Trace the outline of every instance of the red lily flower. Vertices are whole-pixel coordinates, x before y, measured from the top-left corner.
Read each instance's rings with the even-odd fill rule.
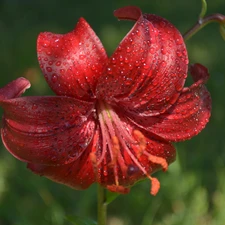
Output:
[[[188,65],[187,51],[181,35],[177,29],[166,20],[156,15],[144,14],[136,7],[126,7],[117,10],[113,13],[120,19],[128,19],[136,21],[135,25],[122,41],[112,56],[108,57],[99,39],[85,20],[81,18],[73,31],[63,35],[46,32],[40,34],[37,43],[38,59],[45,78],[52,89],[58,96],[34,97],[19,97],[30,84],[25,78],[19,78],[0,90],[0,104],[4,110],[2,134],[2,139],[6,148],[18,159],[28,163],[28,168],[35,173],[77,189],[84,189],[90,186],[93,182],[97,182],[112,191],[127,193],[130,186],[139,180],[148,177],[152,183],[151,193],[155,195],[158,191],[160,185],[158,180],[150,175],[160,169],[167,170],[169,164],[175,160],[176,151],[170,142],[182,141],[197,135],[205,126],[210,116],[211,106],[210,95],[204,85],[208,77],[207,69],[199,64],[192,66],[190,70],[195,82],[190,88],[183,88],[187,75]]]

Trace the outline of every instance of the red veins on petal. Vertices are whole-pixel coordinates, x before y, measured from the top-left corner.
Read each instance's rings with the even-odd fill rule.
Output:
[[[41,33],[38,38],[37,45],[38,59],[45,78],[52,89],[57,95],[62,95],[75,97],[84,100],[92,100],[95,96],[95,87],[98,79],[102,72],[102,69],[106,63],[107,57],[106,53],[100,41],[94,32],[85,20],[81,17],[75,29],[71,32],[63,35],[59,34],[55,34],[48,32]]]
[[[165,19],[154,15],[141,14],[133,27],[120,44],[114,53],[110,58],[104,73],[100,78],[97,87],[98,97],[104,99],[112,104],[118,104],[126,110],[140,115],[147,116],[157,115],[163,112],[175,103],[182,90],[187,73],[187,66],[188,60],[185,45],[181,35],[177,29]],[[120,18],[133,19],[137,19],[138,11],[135,7],[124,8],[114,12]]]
[[[7,149],[16,157],[21,160],[32,163],[36,163],[49,165],[66,164],[76,160],[86,148],[90,142],[93,136],[95,127],[92,110],[93,108],[93,103],[82,102],[73,98],[65,97],[24,97],[4,101],[0,103],[5,112],[3,118],[2,139]]]

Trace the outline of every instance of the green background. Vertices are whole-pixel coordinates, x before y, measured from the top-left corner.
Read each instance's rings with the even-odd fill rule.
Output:
[[[131,189],[130,194],[120,196],[108,206],[108,225],[151,225],[221,225],[225,224],[225,73],[225,42],[220,35],[218,24],[211,24],[206,27],[187,42],[190,63],[198,62],[208,67],[211,76],[207,86],[212,96],[213,101],[212,114],[209,124],[198,136],[188,141],[176,144],[178,156],[176,162],[171,165],[168,172],[158,172],[154,175],[162,182],[160,191],[156,197],[149,195],[149,180],[141,182]],[[126,5],[138,5],[143,12],[157,14],[168,19],[183,33],[196,22],[201,8],[201,1],[191,0],[187,1],[181,0],[120,0],[115,1],[67,0],[62,1],[56,0],[0,0],[0,85],[3,86],[17,77],[26,76],[32,83],[31,89],[27,91],[25,95],[43,95],[52,94],[41,74],[36,57],[36,39],[38,34],[43,31],[49,31],[59,33],[65,33],[72,30],[80,17],[84,17],[96,32],[102,41],[110,56],[120,41],[132,26],[132,22],[123,21],[119,22],[113,15],[113,10]],[[66,215],[79,216],[96,220],[96,184],[84,191],[75,191],[69,188],[33,174],[26,169],[25,163],[20,162],[14,158],[1,145],[0,150],[0,225],[61,225],[72,224],[66,219]],[[207,15],[216,12],[225,14],[225,0],[209,0]]]

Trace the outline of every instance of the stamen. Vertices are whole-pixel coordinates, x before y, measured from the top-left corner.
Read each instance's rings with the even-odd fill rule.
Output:
[[[138,142],[139,143],[139,147],[138,156],[137,154],[138,158],[140,158],[141,154],[142,155],[146,148],[146,144],[147,146],[145,137],[139,130],[135,130],[134,129],[133,134],[135,138]]]
[[[161,165],[163,169],[163,171],[166,171],[168,168],[168,164],[166,160],[164,158],[155,156],[150,154],[146,152],[145,151],[146,156],[147,154],[148,156],[149,161],[153,162],[153,163]]]
[[[90,159],[92,163],[95,176],[96,180],[99,181],[99,178],[97,170],[98,170],[97,167],[97,158],[94,152],[91,152],[89,155]]]
[[[158,192],[160,188],[160,183],[157,178],[151,177],[150,176],[151,184],[151,188],[150,193],[155,196]]]
[[[113,160],[115,163],[118,157],[118,154],[120,150],[120,147],[118,138],[115,136],[113,138],[112,136],[113,151],[112,150],[113,154]]]

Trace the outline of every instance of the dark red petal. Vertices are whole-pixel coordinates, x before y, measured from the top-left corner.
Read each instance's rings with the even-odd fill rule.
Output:
[[[123,19],[124,20],[128,19],[129,20],[135,20],[135,21],[139,19],[139,18],[142,14],[141,10],[138,7],[134,6],[125,6],[127,7],[120,8],[114,11],[114,16],[121,20]]]
[[[99,132],[97,128],[96,131],[92,141],[87,148],[78,159],[71,163],[66,165],[58,166],[47,166],[36,164],[28,164],[28,168],[32,170],[35,173],[39,175],[44,176],[54,181],[71,187],[77,189],[85,189],[89,187],[95,180],[96,179],[93,168],[93,165],[89,155],[90,155],[91,152],[95,152],[97,147],[99,146]]]
[[[104,99],[112,104],[117,104],[127,110],[136,114],[148,116],[157,115],[163,112],[176,102],[179,95],[182,90],[187,73],[187,65],[188,61],[186,48],[182,36],[176,28],[166,20],[155,15],[141,15],[136,23],[120,44],[109,60],[105,73],[101,76],[97,85],[97,93],[98,97]],[[138,9],[134,7],[122,8],[121,10],[115,13],[120,18],[133,19],[137,19]]]
[[[25,92],[26,89],[30,88],[30,82],[26,79],[22,77],[19,78],[11,82],[4,87],[2,88],[0,88],[0,102],[4,100],[18,97]]]
[[[98,79],[107,60],[107,55],[99,39],[86,21],[82,17],[74,30],[66,34],[55,34],[48,32],[41,33],[38,38],[37,43],[38,58],[41,68],[48,83],[54,92],[59,95],[72,96],[84,100],[89,100],[94,97],[95,86]]]
[[[207,68],[202,65],[198,63],[190,65],[190,72],[194,81],[196,82],[201,80],[202,83],[206,83],[209,78],[209,73]]]
[[[3,142],[5,146],[14,156],[23,161],[40,164],[53,165],[69,163],[73,161],[79,157],[89,144],[93,136],[95,128],[95,123],[93,117],[93,104],[91,103],[84,102],[68,97],[23,97],[0,102],[1,107],[4,109],[3,126],[1,133]]]
[[[93,171],[93,167],[91,161],[89,157],[89,146],[84,152],[78,159],[71,163],[66,165],[54,166],[48,166],[36,164],[28,164],[28,168],[32,170],[34,173],[39,175],[44,176],[56,182],[61,183],[72,188],[77,189],[85,189],[89,187],[95,180],[95,176]]]
[[[211,98],[209,93],[204,85],[205,81],[209,78],[208,70],[200,64],[195,64],[191,70],[193,78],[197,81],[189,88],[184,88],[177,102],[165,113],[156,117],[142,118],[133,117],[133,121],[140,125],[145,129],[150,131],[164,138],[169,141],[174,141],[174,142],[186,140],[196,135],[205,127],[209,120],[211,113]]]

